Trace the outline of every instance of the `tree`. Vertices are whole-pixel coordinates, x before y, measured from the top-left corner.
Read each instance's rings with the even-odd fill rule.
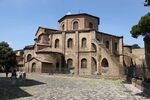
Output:
[[[145,36],[149,36],[150,34],[150,13],[146,14],[146,15],[141,17],[140,22],[139,20],[138,24],[133,26],[130,32],[132,36],[132,37],[136,38],[140,35]]]
[[[8,46],[10,45],[8,43],[3,41],[4,42],[0,42],[0,66],[4,68],[2,69],[5,69],[5,71],[7,74],[10,68],[11,67],[15,67],[16,65],[16,57],[14,52],[12,48]]]
[[[144,6],[150,6],[150,0],[145,0],[145,2]]]
[[[136,49],[141,48],[138,44],[133,44],[132,47],[132,49]]]

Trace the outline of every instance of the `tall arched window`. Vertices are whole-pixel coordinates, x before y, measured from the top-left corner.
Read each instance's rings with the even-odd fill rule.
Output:
[[[81,68],[87,68],[87,61],[84,57],[81,61]]]
[[[106,58],[104,58],[101,63],[101,66],[104,67],[109,67],[109,64]]]
[[[67,63],[68,68],[69,68],[73,67],[73,60],[71,59],[69,59],[68,58]]]
[[[109,49],[109,41],[106,41],[106,48]]]
[[[30,61],[32,57],[31,53],[30,55],[29,53],[27,56],[27,61]]]
[[[115,42],[115,51],[118,51],[118,44],[119,43]]]
[[[34,62],[32,65],[31,72],[36,72],[36,64]]]
[[[86,48],[86,40],[87,42],[86,38],[82,38],[81,48],[82,46],[82,48]]]
[[[55,42],[55,48],[59,48],[59,39],[56,39]]]
[[[78,30],[78,22],[76,21],[74,22],[73,23],[73,30]]]
[[[90,21],[89,26],[89,28],[93,28],[93,25]]]
[[[67,46],[68,48],[72,48],[73,46],[73,41],[70,37],[67,42]]]

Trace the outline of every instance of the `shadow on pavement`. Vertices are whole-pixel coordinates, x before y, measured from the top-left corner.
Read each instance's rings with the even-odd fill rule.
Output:
[[[0,100],[14,99],[22,97],[26,97],[33,96],[20,88],[20,87],[24,87],[37,85],[46,84],[38,81],[37,81],[29,79],[24,80],[26,81],[20,82],[17,80],[16,85],[14,85],[12,84],[12,80],[10,78],[0,77]]]
[[[150,96],[146,94],[143,92],[139,93],[137,93],[134,95],[145,97],[143,98],[150,99]]]

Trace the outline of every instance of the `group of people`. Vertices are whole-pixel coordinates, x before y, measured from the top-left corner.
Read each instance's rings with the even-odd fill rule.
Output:
[[[17,78],[21,79],[25,79],[26,77],[26,73],[25,72],[17,71],[17,69],[13,68],[10,69],[11,75],[10,79],[11,78],[12,79],[17,79]],[[6,71],[6,77],[8,77],[9,71]]]

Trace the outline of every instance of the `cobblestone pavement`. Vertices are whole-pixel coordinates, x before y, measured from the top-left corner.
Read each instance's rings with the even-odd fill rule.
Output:
[[[54,75],[42,75],[34,74],[30,74],[26,76],[28,77],[27,78],[31,79],[44,83],[44,84],[35,85],[29,86],[21,86],[20,88],[24,91],[28,93],[33,96],[31,96],[18,98],[16,98],[16,100],[20,99],[18,100],[150,100],[150,98],[140,95],[141,91],[131,85],[127,84],[122,84],[121,80],[115,80],[97,79],[82,78],[76,77],[70,77]]]

